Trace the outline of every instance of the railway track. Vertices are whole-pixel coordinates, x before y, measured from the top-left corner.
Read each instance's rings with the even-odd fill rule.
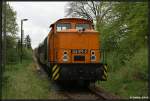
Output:
[[[106,91],[102,88],[98,87],[93,84],[89,86],[88,89],[93,93],[105,100],[119,99],[121,99],[121,97],[115,95]]]
[[[100,96],[98,96],[88,91],[84,92],[85,93],[81,92],[75,92],[77,93],[73,92],[69,93],[71,92],[66,92],[65,90],[64,95],[66,97],[68,98],[66,99],[75,100],[101,100],[102,99],[103,101],[104,98]]]
[[[68,99],[73,100],[108,100],[117,99],[121,99],[121,98],[115,95],[113,95],[105,91],[101,88],[97,87],[92,84],[93,85],[91,85],[88,87],[83,89],[81,88],[82,89],[70,90],[64,90],[60,92]]]
[[[103,89],[99,87],[95,86],[95,84],[90,84],[89,86],[84,88],[80,87],[75,88],[67,87],[59,87],[59,85],[54,85],[58,87],[54,88],[54,92],[59,95],[60,93],[62,97],[63,95],[65,99],[76,100],[106,100],[117,99],[121,99],[121,98],[115,95],[111,94],[107,92]],[[36,68],[38,72],[41,71],[41,65],[38,64],[36,59],[33,55],[33,57],[35,64]],[[52,98],[52,97],[49,99],[58,99],[56,98]],[[44,71],[43,73],[45,73]],[[52,86],[54,86],[53,84]]]

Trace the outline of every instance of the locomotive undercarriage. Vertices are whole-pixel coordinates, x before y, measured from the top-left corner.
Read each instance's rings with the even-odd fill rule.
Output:
[[[81,63],[72,63],[74,64],[68,63],[69,64],[62,63],[58,63],[60,64],[56,64],[50,65],[49,69],[49,73],[51,80],[58,81],[65,81],[65,80],[67,81],[72,80],[70,81],[79,80],[94,82],[97,80],[99,80],[106,81],[107,79],[107,66],[103,64],[97,63],[87,63],[89,64]]]

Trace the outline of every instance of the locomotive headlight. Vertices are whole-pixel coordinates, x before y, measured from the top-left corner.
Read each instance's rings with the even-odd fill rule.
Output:
[[[66,62],[68,61],[68,56],[67,51],[64,51],[63,56],[63,61]]]
[[[91,61],[96,61],[96,57],[95,52],[94,50],[91,50],[91,58],[90,56]]]
[[[91,55],[95,55],[95,51],[93,50],[91,50]]]
[[[91,61],[96,61],[96,56],[94,55],[91,56]]]

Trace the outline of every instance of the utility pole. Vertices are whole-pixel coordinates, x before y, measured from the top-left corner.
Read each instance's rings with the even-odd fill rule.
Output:
[[[5,69],[6,61],[6,10],[7,2],[5,1],[3,1],[3,7],[4,5],[3,10],[3,20],[4,18],[2,25],[3,23],[3,28],[2,26],[3,30],[2,33],[3,31],[3,46],[2,44],[3,49],[2,54],[3,52],[2,56],[3,54],[3,60],[2,58],[3,62],[3,66]]]
[[[2,12],[1,21],[2,27],[0,29],[0,33],[1,31],[0,36],[0,82],[1,80],[0,85],[2,87],[3,76],[3,72],[5,67],[6,61],[6,1],[1,1],[0,4],[1,7],[0,10]],[[2,93],[0,90],[0,98],[2,98]],[[1,43],[5,42],[4,43],[4,44]]]
[[[20,60],[22,64],[22,62],[23,50],[22,52],[23,48],[23,21],[27,21],[29,19],[21,19],[21,51]]]
[[[22,33],[22,29],[23,21],[21,19],[21,47],[20,58],[21,64],[22,62],[22,36],[23,38]]]

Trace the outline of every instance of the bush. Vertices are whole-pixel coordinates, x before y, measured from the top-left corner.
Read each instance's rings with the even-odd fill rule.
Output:
[[[148,49],[146,48],[142,48],[138,51],[137,51],[129,61],[126,61],[126,67],[130,68],[131,72],[132,72],[132,76],[134,79],[147,80],[148,80]]]
[[[10,64],[14,63],[17,63],[19,60],[19,54],[17,49],[15,48],[9,48],[11,49],[7,49],[6,54],[6,63],[9,63],[7,64],[12,63]]]
[[[31,61],[32,57],[32,50],[30,49],[24,48],[23,51],[23,59],[30,59]]]
[[[118,54],[118,52],[116,51],[108,53],[107,52],[106,61],[107,65],[108,63],[108,69],[110,72],[114,72],[120,68],[120,66],[121,68],[123,64],[124,66],[124,63],[120,60],[123,60],[124,56],[122,54]]]
[[[108,73],[108,80],[103,82],[97,82],[97,84],[103,87],[107,90],[123,97],[127,97],[128,98],[131,96],[147,96],[148,88],[148,52],[147,48],[142,48],[138,50],[133,54],[129,56],[132,57],[128,60],[126,60],[124,65],[120,62],[119,62],[121,58],[121,54],[118,54],[117,56],[117,52],[112,52],[110,55],[110,52],[107,56],[107,62],[109,65],[109,67],[108,67],[110,71]]]

